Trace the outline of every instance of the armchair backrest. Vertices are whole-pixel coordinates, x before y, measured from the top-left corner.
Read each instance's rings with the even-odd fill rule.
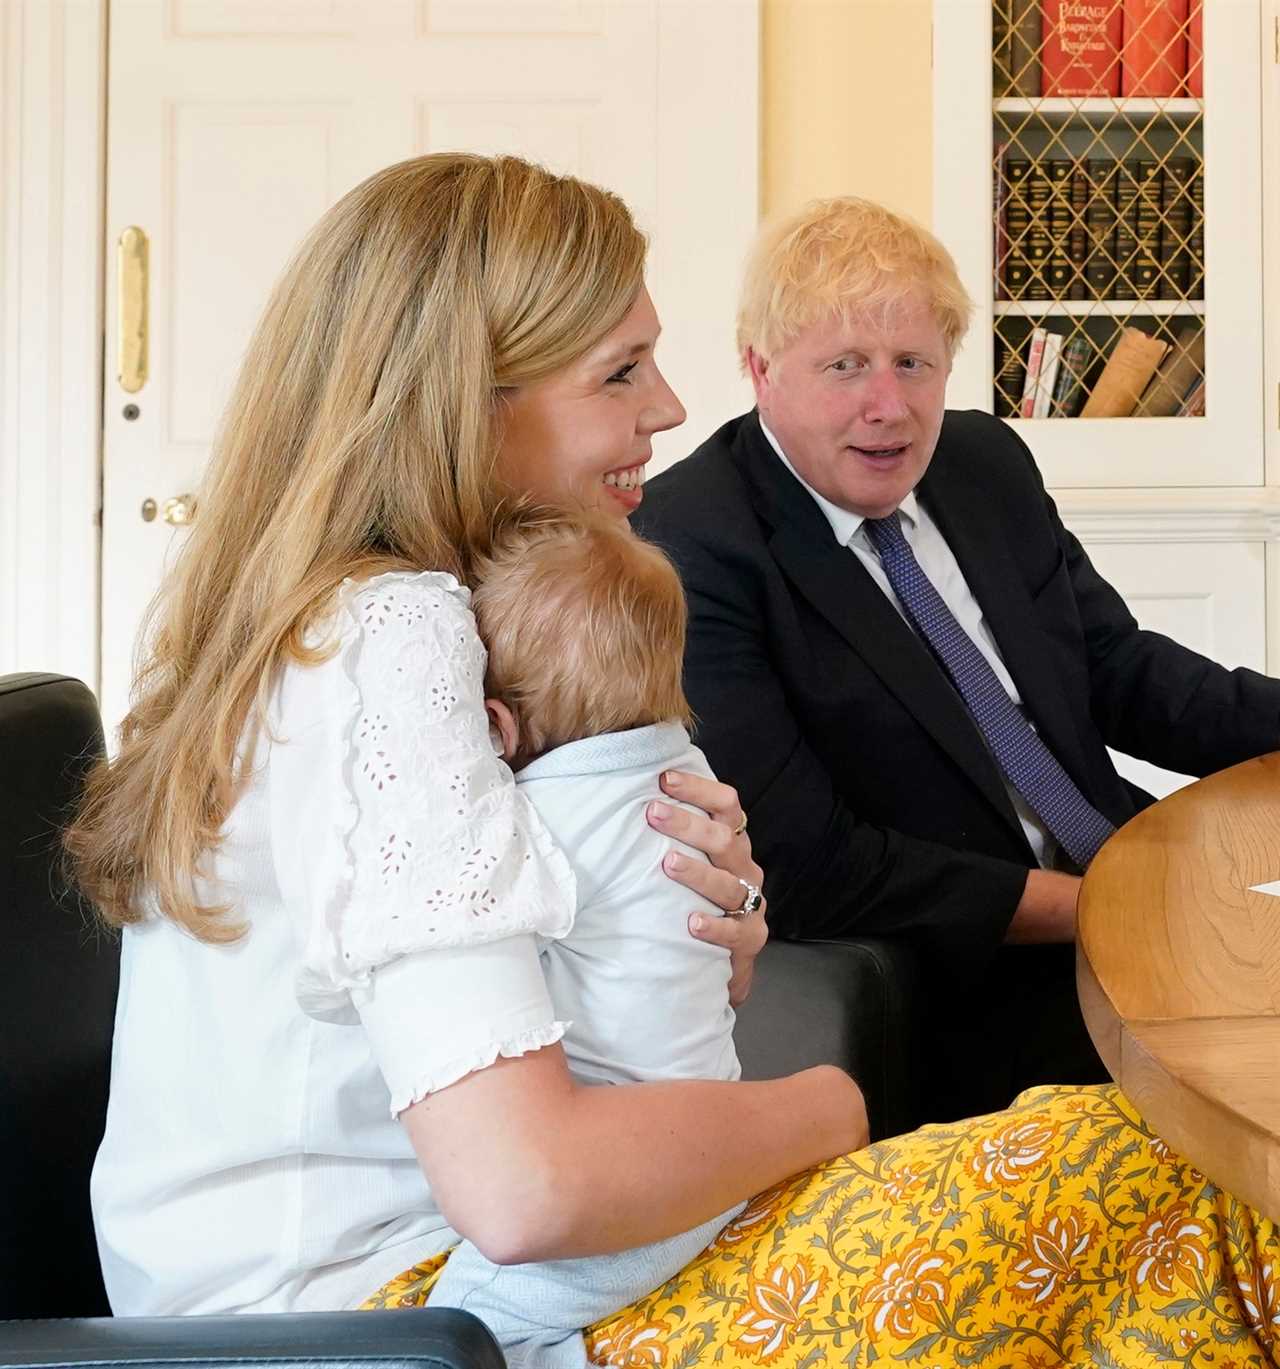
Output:
[[[104,1129],[118,973],[118,944],[96,926],[92,914],[66,886],[59,834],[78,798],[86,771],[103,750],[98,704],[81,682],[59,675],[25,674],[0,677],[0,916],[4,934],[0,947],[0,1318],[106,1315],[107,1311],[89,1209],[89,1174]]]

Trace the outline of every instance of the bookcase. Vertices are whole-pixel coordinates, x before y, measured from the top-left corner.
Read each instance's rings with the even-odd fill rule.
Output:
[[[1086,489],[1264,485],[1261,96],[1263,3],[1253,0],[934,0],[934,227],[953,252],[978,307],[971,335],[952,372],[951,402],[1001,413],[1023,429],[1051,485]],[[1040,365],[1039,384],[1026,385],[1028,364]],[[1190,20],[1199,15],[1195,41],[1187,43]]]
[[[1065,520],[1141,621],[1225,663],[1280,673],[1280,237],[1280,0],[934,0],[934,229],[953,253],[976,308],[970,333],[954,364],[948,404],[1002,414],[1028,443]],[[1167,792],[1177,778],[1125,760],[1121,770],[1156,792]],[[1038,384],[1025,382],[1036,351],[1042,368]],[[1122,385],[1106,402],[1118,370]]]

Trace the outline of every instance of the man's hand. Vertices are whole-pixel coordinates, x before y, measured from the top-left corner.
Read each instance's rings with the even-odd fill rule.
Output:
[[[1081,877],[1055,871],[1037,869],[1029,871],[1022,897],[1016,909],[1005,938],[1007,944],[1069,943],[1076,939],[1077,903],[1081,882]]]
[[[759,888],[765,876],[752,857],[750,839],[740,826],[744,815],[735,788],[720,782],[681,772],[666,772],[661,785],[667,793],[704,811],[701,815],[676,806],[657,803],[649,805],[648,820],[653,827],[705,853],[710,864],[689,859],[672,850],[664,860],[664,871],[673,879],[687,886],[730,913],[742,907],[745,893],[740,880]],[[730,1003],[736,1008],[750,993],[755,961],[768,938],[763,904],[758,912],[743,918],[716,918],[694,913],[688,925],[692,936],[731,951]]]

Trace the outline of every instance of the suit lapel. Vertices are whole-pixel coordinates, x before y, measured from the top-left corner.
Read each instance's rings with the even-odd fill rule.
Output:
[[[923,642],[908,626],[853,553],[836,542],[826,519],[808,492],[782,464],[767,443],[753,415],[739,439],[741,458],[757,495],[757,506],[772,528],[769,549],[780,567],[805,598],[833,627],[1020,835],[1021,829],[998,770],[968,710]]]
[[[1023,708],[1034,721],[1046,743],[1068,771],[1079,778],[1083,769],[1083,752],[1066,695],[1043,645],[1043,636],[1023,574],[1010,549],[1007,525],[964,477],[963,459],[939,450],[917,492],[942,531],[989,626],[1004,661],[1021,694]]]

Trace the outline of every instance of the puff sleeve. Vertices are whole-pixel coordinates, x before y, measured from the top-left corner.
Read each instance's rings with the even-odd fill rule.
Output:
[[[485,657],[464,590],[449,574],[397,572],[343,587],[323,640],[338,649],[316,667],[288,667],[273,710],[270,766],[272,841],[281,888],[292,914],[299,953],[294,992],[305,1013],[330,1023],[364,1022],[393,1096],[393,1111],[497,1057],[559,1040],[566,1024],[556,1022],[536,954],[541,940],[563,937],[572,926],[575,902],[574,873],[491,744],[483,700]]]

